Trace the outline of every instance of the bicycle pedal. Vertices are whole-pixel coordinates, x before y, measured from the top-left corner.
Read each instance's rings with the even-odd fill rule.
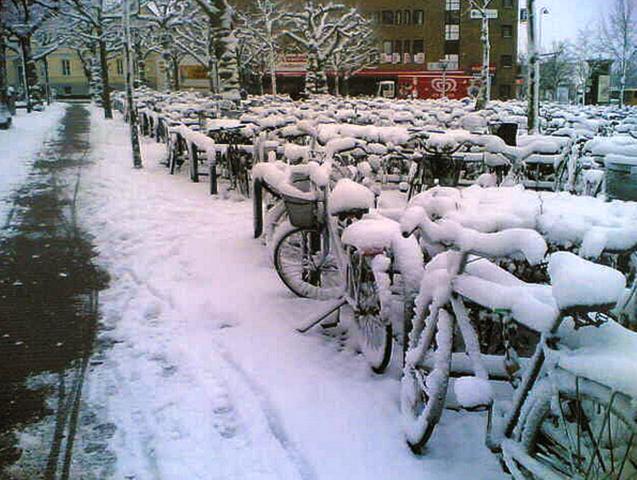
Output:
[[[328,329],[337,327],[338,326],[340,322],[339,319],[335,319],[337,320],[333,320],[320,323],[320,327],[324,329]]]

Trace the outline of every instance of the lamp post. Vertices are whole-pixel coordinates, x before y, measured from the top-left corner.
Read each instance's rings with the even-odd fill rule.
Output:
[[[439,61],[441,69],[442,69],[442,88],[441,95],[442,99],[446,99],[446,90],[447,86],[446,81],[446,72],[449,66],[450,61],[448,59],[444,58]]]
[[[540,59],[542,55],[543,51],[542,38],[542,20],[543,16],[549,14],[549,10],[545,7],[541,7],[538,11],[537,24],[538,22],[538,44],[536,49],[536,53],[538,58],[535,64],[536,82],[534,86],[535,90],[535,97],[536,105],[535,109],[539,115],[540,95],[540,84],[541,80],[540,67]],[[535,127],[539,128],[539,124]]]

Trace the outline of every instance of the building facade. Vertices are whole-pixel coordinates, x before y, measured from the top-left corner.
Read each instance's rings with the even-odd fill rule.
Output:
[[[482,64],[481,19],[471,10],[469,0],[340,0],[351,7],[355,7],[373,23],[379,40],[377,63],[362,71],[349,81],[349,94],[375,94],[381,81],[393,81],[397,97],[434,98],[444,96],[459,98],[476,93],[480,86],[480,72]],[[492,99],[508,99],[516,97],[518,17],[518,0],[491,0],[489,12]],[[73,50],[60,49],[48,56],[48,72],[51,86],[60,97],[88,96],[88,84],[81,61]],[[305,67],[304,54],[285,55],[277,70],[280,90],[289,93],[302,90]],[[179,67],[179,82],[182,88],[207,89],[209,85],[205,68],[186,58]],[[145,61],[146,83],[155,88],[163,88],[165,65],[152,53]],[[108,60],[111,88],[124,88],[124,64],[121,57]],[[21,83],[21,62],[15,56],[8,61],[9,83],[19,87]],[[239,8],[249,7],[253,0],[235,0]],[[301,0],[286,0],[291,7],[298,6]],[[40,77],[42,84],[46,74],[41,68]]]
[[[473,94],[479,86],[479,75],[482,64],[481,19],[472,11],[468,0],[346,0],[348,4],[357,7],[375,26],[380,42],[380,53],[379,63],[376,68],[364,70],[356,83],[365,84],[361,77],[367,77],[376,81],[387,79],[397,80],[407,87],[409,80],[414,85],[424,84],[419,96],[440,96],[443,88],[446,95],[462,96],[466,93]],[[490,69],[492,76],[492,98],[505,99],[514,98],[517,73],[518,0],[492,0],[489,11],[490,44]],[[434,80],[442,77],[441,67],[446,67],[444,85]],[[458,88],[459,92],[450,92],[449,88]]]

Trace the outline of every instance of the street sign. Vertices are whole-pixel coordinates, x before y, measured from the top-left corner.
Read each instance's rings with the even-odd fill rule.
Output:
[[[458,64],[459,63],[455,62],[445,61],[447,62],[431,62],[427,63],[427,70],[439,71],[442,70],[457,70],[458,68]]]
[[[486,9],[485,11],[487,19],[494,19],[498,18],[498,10],[496,9]],[[481,19],[483,14],[479,11],[481,10],[473,9],[470,12],[470,18],[473,19]]]

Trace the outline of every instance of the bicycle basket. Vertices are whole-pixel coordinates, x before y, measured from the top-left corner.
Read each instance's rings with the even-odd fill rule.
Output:
[[[424,159],[425,175],[425,183],[431,186],[435,185],[437,179],[437,184],[441,186],[456,187],[459,182],[460,172],[463,165],[462,157],[445,155],[425,155]]]
[[[290,223],[297,228],[316,229],[320,229],[320,224],[318,212],[318,202],[285,195],[283,197]]]

